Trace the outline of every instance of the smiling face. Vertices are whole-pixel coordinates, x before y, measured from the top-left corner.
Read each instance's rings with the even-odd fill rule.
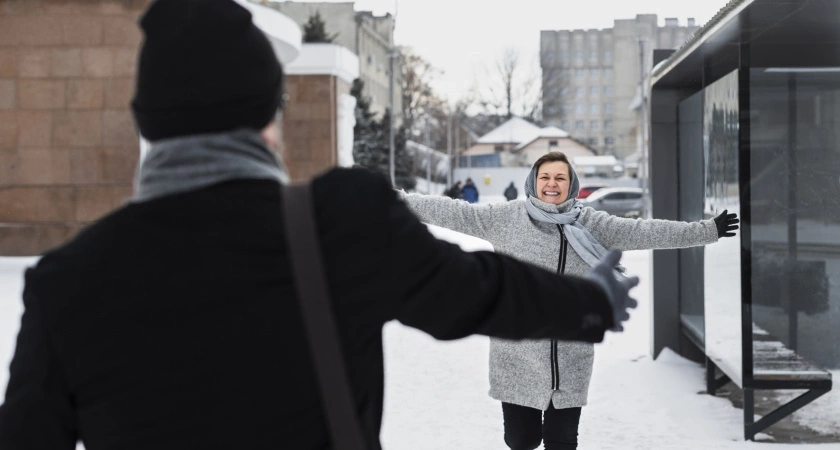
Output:
[[[551,161],[543,163],[538,169],[536,175],[536,192],[539,199],[545,202],[557,205],[562,203],[567,200],[570,186],[570,177],[568,164],[562,161]]]

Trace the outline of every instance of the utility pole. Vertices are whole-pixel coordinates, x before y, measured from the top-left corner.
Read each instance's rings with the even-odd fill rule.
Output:
[[[649,156],[648,133],[648,111],[647,78],[646,67],[647,63],[646,52],[646,38],[642,37],[639,41],[640,80],[639,84],[640,88],[641,106],[640,105],[641,117],[640,123],[641,145],[640,163],[637,170],[644,173],[638,173],[642,185],[645,210],[644,214],[649,216],[651,203],[649,185]]]
[[[389,102],[390,106],[389,127],[389,171],[392,187],[396,187],[395,168],[395,141],[394,122],[396,113],[394,107],[394,60],[396,56],[394,47],[392,45],[389,50],[388,54],[389,58]]]
[[[471,152],[470,154],[469,150],[471,147],[471,135],[468,131],[467,136],[467,148],[468,156],[467,154],[468,170],[468,176],[471,176]]]
[[[429,116],[429,114],[427,110],[425,116],[424,139],[424,143],[426,147],[427,167],[426,175],[427,179],[427,194],[432,194],[431,179],[431,173],[432,159],[433,153],[430,144]]]
[[[455,119],[456,121],[454,125],[455,127],[455,132],[454,136],[455,140],[455,148],[456,158],[458,162],[455,167],[459,167],[460,163],[460,158],[462,154],[461,150],[460,137],[460,117],[456,116]]]
[[[452,174],[453,169],[452,156],[452,121],[451,110],[447,108],[447,132],[446,136],[447,146],[447,152],[449,164],[449,169],[447,175],[447,187],[452,186]]]

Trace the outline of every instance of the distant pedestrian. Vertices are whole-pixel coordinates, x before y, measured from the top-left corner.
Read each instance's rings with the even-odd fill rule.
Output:
[[[449,189],[445,193],[445,195],[451,198],[456,199],[463,199],[462,190],[462,182],[459,180]]]
[[[510,184],[505,190],[504,193],[505,198],[509,201],[514,200],[518,197],[518,190],[515,188],[513,180]]]
[[[462,190],[462,195],[463,199],[470,203],[478,203],[479,195],[478,191],[471,178],[468,177]]]

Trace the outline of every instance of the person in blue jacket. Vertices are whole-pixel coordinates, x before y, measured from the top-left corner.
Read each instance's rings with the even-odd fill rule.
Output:
[[[478,203],[479,195],[478,191],[476,187],[471,178],[467,178],[464,186],[462,189],[462,198],[470,203]]]

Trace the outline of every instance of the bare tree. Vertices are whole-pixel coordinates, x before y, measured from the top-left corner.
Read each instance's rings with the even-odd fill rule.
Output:
[[[521,56],[517,49],[510,48],[505,50],[495,63],[493,69],[485,68],[485,74],[481,78],[481,83],[477,80],[472,94],[476,105],[481,113],[506,119],[516,115],[526,118],[535,122],[540,122],[542,113],[541,78],[536,69],[537,63],[523,64]]]
[[[434,92],[431,86],[431,82],[443,73],[421,56],[417,54],[409,47],[400,47],[400,68],[402,72],[402,103],[404,124],[411,131],[416,131],[418,119],[434,106],[442,101]]]

